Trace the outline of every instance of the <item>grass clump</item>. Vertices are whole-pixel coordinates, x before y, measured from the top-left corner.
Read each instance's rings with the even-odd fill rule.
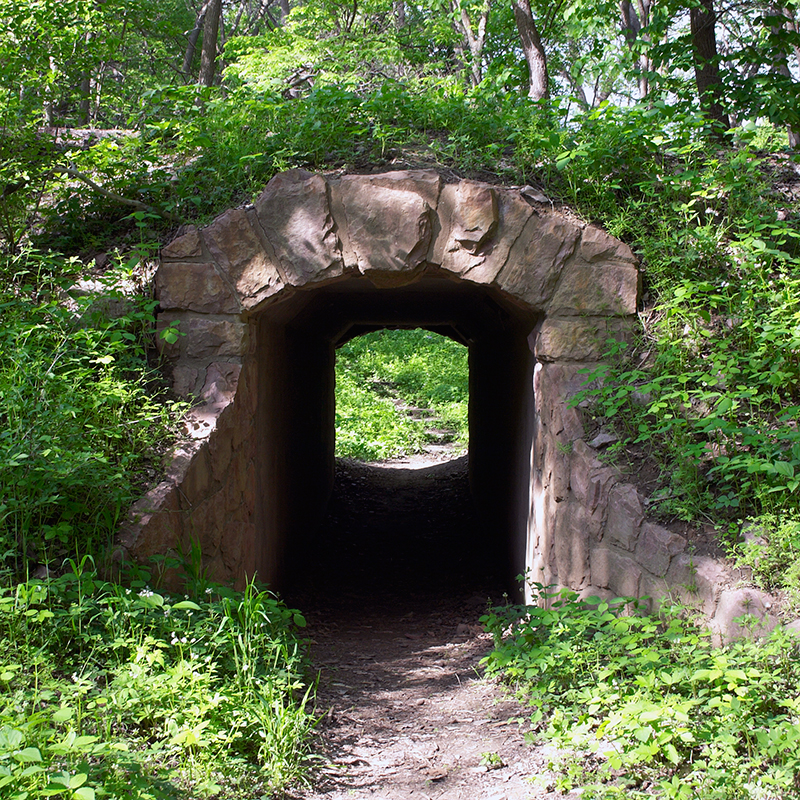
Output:
[[[304,618],[252,583],[241,594],[218,586],[197,584],[193,599],[151,590],[143,580],[133,581],[129,588],[100,580],[86,558],[58,579],[26,582],[0,591],[0,786],[3,796],[18,799],[49,796],[86,800],[102,797],[150,800],[184,797],[234,798],[272,795],[303,776],[313,722],[307,708],[310,695],[297,628],[304,625]]]
[[[447,440],[454,442],[456,452],[465,450],[468,442],[468,349],[449,338],[423,329],[409,330],[380,330],[350,340],[337,351],[336,372],[336,450],[338,456],[375,460],[421,451],[427,442]],[[413,408],[428,419],[412,417],[408,411]]]
[[[630,598],[603,602],[595,597],[582,602],[573,592],[551,593],[535,585],[537,605],[500,607],[481,618],[495,639],[495,649],[483,662],[489,673],[503,676],[533,708],[531,738],[553,740],[564,752],[555,782],[562,792],[581,786],[583,798],[647,797],[726,800],[784,798],[800,792],[800,731],[798,727],[800,664],[797,640],[778,629],[768,639],[736,641],[721,647],[712,645],[709,633],[667,607],[657,616],[629,612]]]

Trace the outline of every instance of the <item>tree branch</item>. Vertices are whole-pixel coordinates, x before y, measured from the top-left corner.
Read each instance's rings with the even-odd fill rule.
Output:
[[[53,167],[50,173],[63,174],[72,177],[84,183],[101,195],[116,202],[135,208],[135,209],[156,215],[167,221],[175,223],[182,223],[182,219],[169,212],[161,210],[137,200],[126,198],[99,185],[86,175],[71,167]]]

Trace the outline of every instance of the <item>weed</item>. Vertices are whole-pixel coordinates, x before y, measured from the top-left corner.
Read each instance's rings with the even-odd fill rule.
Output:
[[[709,636],[677,610],[662,606],[662,617],[626,614],[629,597],[606,602],[594,597],[581,602],[573,592],[550,593],[539,584],[532,587],[540,606],[496,608],[482,619],[494,637],[495,649],[483,662],[490,673],[499,673],[536,709],[531,719],[538,736],[553,741],[566,751],[559,784],[564,789],[582,785],[585,796],[598,798],[659,796],[666,798],[736,798],[749,796],[747,787],[759,785],[767,792],[797,791],[800,748],[797,720],[800,704],[797,683],[800,673],[795,640],[780,630],[760,641],[742,640],[720,647],[712,646]]]

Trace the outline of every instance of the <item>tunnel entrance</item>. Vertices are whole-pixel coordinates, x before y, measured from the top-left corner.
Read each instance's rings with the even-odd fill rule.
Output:
[[[363,580],[377,588],[402,581],[420,591],[432,584],[500,575],[509,583],[524,558],[528,505],[528,465],[532,440],[534,358],[527,341],[538,316],[509,302],[490,288],[455,282],[433,272],[405,287],[379,288],[362,276],[297,294],[272,308],[259,329],[259,349],[273,356],[263,368],[263,453],[285,453],[282,460],[267,462],[262,500],[268,539],[282,544],[266,555],[276,560],[265,567],[282,577],[281,586],[286,591],[307,581],[310,574],[329,591]],[[355,335],[387,326],[419,327],[449,335],[469,348],[469,414],[470,446],[468,456],[455,466],[422,471],[336,468],[334,370],[336,346]]]
[[[166,478],[134,505],[117,541],[117,557],[199,551],[208,577],[240,586],[253,575],[277,588],[296,585],[315,568],[334,587],[343,583],[348,563],[335,564],[323,553],[337,549],[321,527],[331,509],[336,475],[334,431],[334,352],[337,344],[358,333],[385,327],[420,327],[445,333],[470,347],[470,441],[465,480],[477,524],[450,526],[456,533],[443,550],[446,565],[460,552],[487,574],[497,572],[515,589],[514,576],[529,569],[532,580],[588,591],[616,591],[628,595],[662,579],[675,547],[665,532],[645,525],[637,492],[597,460],[585,442],[580,413],[569,401],[606,352],[608,340],[629,338],[636,321],[639,275],[632,251],[602,231],[537,204],[525,187],[499,187],[466,180],[451,182],[431,170],[325,177],[294,169],[274,177],[253,206],[231,209],[202,230],[191,228],[163,249],[156,279],[159,340],[176,392],[195,401],[187,420],[191,440],[176,448]],[[408,559],[417,573],[444,574],[441,552],[428,551]]]

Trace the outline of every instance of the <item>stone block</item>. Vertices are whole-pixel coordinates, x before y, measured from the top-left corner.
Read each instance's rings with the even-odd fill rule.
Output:
[[[635,266],[620,264],[587,264],[581,261],[574,261],[563,269],[559,283],[547,308],[548,316],[588,315],[593,316],[616,315],[630,315],[636,312],[639,293],[639,273]]]
[[[241,364],[233,362],[213,362],[208,367],[206,373],[206,379],[200,394],[201,399],[208,404],[215,405],[221,408],[232,402],[237,390],[239,376],[241,372]]]
[[[191,225],[184,234],[176,238],[161,250],[161,257],[164,259],[175,259],[180,260],[202,258],[202,246],[199,231],[196,226]]]
[[[443,188],[438,208],[441,233],[437,236],[429,259],[432,263],[441,264],[442,268],[475,283],[484,284],[493,282],[508,259],[512,245],[533,213],[529,205],[516,195],[484,184],[465,181],[458,184],[447,185]],[[474,232],[468,233],[469,227],[474,227]]]
[[[226,428],[223,430],[217,429],[209,440],[209,458],[211,470],[213,478],[216,482],[224,482],[228,476],[228,472],[233,454],[233,428]]]
[[[719,596],[713,619],[715,631],[722,641],[726,642],[752,634],[761,635],[769,633],[777,624],[777,620],[772,614],[774,599],[767,593],[751,588],[735,588],[722,591]]]
[[[592,225],[587,225],[582,233],[580,247],[580,255],[583,260],[589,263],[601,260],[605,262],[614,261],[637,265],[638,261],[628,246],[611,236],[603,230]]]
[[[554,291],[566,261],[573,253],[581,230],[562,216],[555,214],[538,215],[533,213],[528,220],[519,238],[515,241],[506,264],[495,281],[498,286],[536,310],[544,310]]]
[[[646,607],[649,613],[658,613],[664,599],[671,597],[671,588],[664,577],[658,577],[646,571],[642,573],[639,584],[639,593],[641,598],[649,598],[646,602]]]
[[[573,441],[570,462],[570,488],[575,498],[582,503],[592,512],[599,510],[601,514],[605,513],[609,493],[617,479],[617,473],[614,468],[605,466],[596,458],[596,452],[581,439]]]
[[[179,483],[182,494],[191,508],[195,508],[202,503],[215,483],[213,479],[209,457],[208,446],[204,443],[195,454],[183,478]]]
[[[584,431],[579,409],[569,406],[569,401],[585,384],[588,376],[582,372],[591,366],[583,363],[540,363],[536,365],[534,372],[534,394],[539,422],[544,431],[548,441],[555,443],[555,436],[559,435],[563,441],[569,444],[583,437]]]
[[[342,274],[344,267],[328,195],[328,186],[323,177],[300,170],[290,170],[273,177],[254,205],[261,226],[279,262],[286,280],[290,285],[299,286],[324,278],[331,278]]]
[[[606,546],[593,547],[590,556],[590,583],[596,586],[609,589],[616,597],[638,597],[640,593],[639,587],[642,576],[642,569],[631,556],[615,548]]]
[[[166,262],[161,264],[155,276],[155,293],[160,305],[163,310],[179,309],[209,314],[237,314],[241,309],[241,305],[234,295],[230,286],[223,278],[212,263]]]
[[[245,209],[233,209],[224,213],[202,232],[205,243],[218,265],[229,278],[244,308],[250,310],[279,291],[284,284],[274,256],[266,252],[258,231],[254,230]]]
[[[354,251],[358,270],[380,286],[402,285],[416,279],[415,271],[426,261],[432,239],[434,211],[429,202],[432,197],[430,182],[422,184],[408,172],[375,176],[343,176],[336,186],[346,218],[349,244]]]
[[[535,354],[538,359],[544,361],[591,361],[599,359],[608,348],[607,341],[609,334],[605,318],[547,318],[542,323],[535,341]]]
[[[636,550],[636,559],[648,571],[659,577],[664,577],[674,556],[684,551],[687,543],[685,538],[653,523],[646,521],[642,523]]]
[[[640,526],[644,516],[641,501],[635,486],[631,484],[617,484],[609,494],[607,517],[603,537],[608,543],[616,545],[625,550],[633,551],[636,546],[640,531]]]
[[[672,588],[674,593],[680,601],[692,607],[697,607],[708,617],[712,617],[715,612],[718,598],[722,591],[731,581],[731,576],[724,566],[712,558],[704,556],[696,556],[685,553],[679,553],[672,560],[665,579]]]
[[[172,482],[164,481],[148,492],[131,507],[128,518],[121,528],[118,541],[134,558],[144,560],[155,554],[161,554],[177,548],[182,534],[183,517],[178,490]]]
[[[247,352],[249,341],[247,325],[239,321],[237,317],[217,318],[171,313],[164,313],[158,316],[157,327],[159,346],[164,356],[172,360],[184,357],[189,359],[208,362],[220,359],[240,356]],[[173,344],[161,338],[160,333],[177,321],[177,339]]]
[[[173,389],[178,396],[185,398],[189,398],[195,395],[199,389],[201,377],[200,370],[190,365],[176,364],[173,369],[172,376],[172,381]]]
[[[555,521],[554,548],[557,574],[560,583],[574,590],[578,590],[589,581],[589,536],[588,513],[580,504],[565,502],[559,504]]]

